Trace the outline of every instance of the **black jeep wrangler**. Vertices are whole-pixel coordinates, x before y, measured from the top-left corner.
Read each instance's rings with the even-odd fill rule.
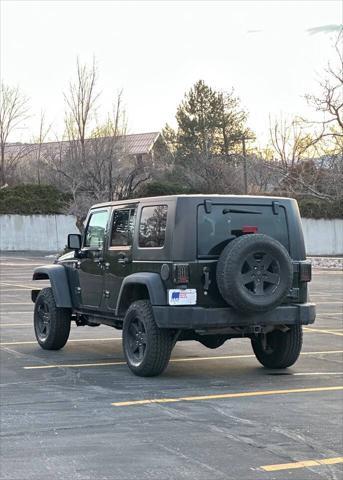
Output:
[[[255,356],[266,367],[279,369],[291,366],[298,358],[302,345],[302,325],[313,323],[315,319],[315,305],[308,302],[308,283],[311,279],[311,264],[306,260],[304,243],[299,213],[296,201],[289,198],[217,195],[182,195],[128,200],[100,204],[91,208],[87,218],[84,236],[73,234],[68,235],[68,247],[71,251],[60,257],[54,264],[36,268],[33,275],[34,280],[49,279],[52,287],[32,291],[32,299],[35,303],[34,326],[37,340],[43,349],[61,349],[67,343],[72,319],[79,325],[95,326],[105,324],[122,330],[123,348],[128,366],[136,375],[151,376],[160,374],[167,367],[173,346],[180,340],[196,340],[209,348],[217,348],[230,338],[250,337]]]

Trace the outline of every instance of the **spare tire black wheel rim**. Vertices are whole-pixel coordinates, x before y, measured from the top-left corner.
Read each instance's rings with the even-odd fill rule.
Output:
[[[147,346],[147,336],[144,324],[139,318],[133,318],[130,323],[127,333],[127,354],[131,363],[137,365],[141,364],[144,358],[145,353]]]
[[[274,293],[281,281],[281,269],[278,260],[270,254],[265,252],[254,252],[246,258],[242,265],[240,273],[240,282],[248,292],[250,294],[254,296],[267,296]]]
[[[51,321],[51,316],[49,308],[49,305],[45,302],[41,302],[37,307],[37,323],[38,335],[41,341],[45,341],[48,336],[50,331]]]

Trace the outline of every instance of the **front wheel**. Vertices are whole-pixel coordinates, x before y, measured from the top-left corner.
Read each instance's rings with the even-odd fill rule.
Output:
[[[292,366],[297,360],[301,352],[303,335],[301,325],[292,325],[285,331],[275,330],[267,334],[260,334],[251,341],[253,350],[258,361],[264,366],[271,369],[283,369]]]
[[[129,367],[134,374],[145,377],[156,376],[162,373],[168,365],[173,345],[173,338],[170,331],[158,327],[154,319],[150,302],[147,300],[138,300],[132,304],[127,311],[124,321],[122,334],[124,354]]]
[[[48,350],[57,350],[62,348],[66,343],[69,337],[71,321],[70,316],[70,309],[60,308],[56,306],[55,299],[51,288],[43,288],[40,292],[36,299],[34,311],[34,327],[36,339],[42,348]]]

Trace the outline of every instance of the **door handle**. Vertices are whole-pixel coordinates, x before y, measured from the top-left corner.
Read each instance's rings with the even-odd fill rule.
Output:
[[[130,261],[128,257],[124,256],[120,257],[119,257],[117,261],[119,261],[117,262],[124,265],[129,263]]]

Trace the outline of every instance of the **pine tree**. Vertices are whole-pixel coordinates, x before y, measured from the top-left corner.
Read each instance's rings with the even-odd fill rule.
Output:
[[[175,132],[167,125],[165,129],[165,137],[174,153],[176,160],[183,163],[189,159],[199,159],[207,161],[214,157],[224,156],[228,159],[239,150],[243,133],[247,131],[246,124],[247,114],[241,109],[239,99],[232,92],[219,92],[206,85],[203,80],[199,80],[185,95],[184,99],[179,106],[176,113],[177,127]]]
[[[203,80],[199,80],[185,96],[185,98],[177,109],[176,118],[178,125],[177,133],[178,153],[181,158],[185,158],[188,156],[201,155],[206,158],[208,158],[215,153],[219,153],[218,148],[218,142],[220,111],[220,100],[217,93],[205,84]]]

